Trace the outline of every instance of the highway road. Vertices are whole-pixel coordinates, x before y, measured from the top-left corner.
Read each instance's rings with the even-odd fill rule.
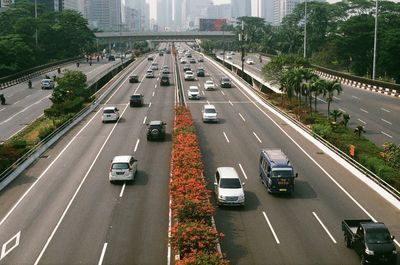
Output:
[[[348,126],[355,128],[358,124],[364,126],[366,131],[365,136],[374,142],[379,145],[389,142],[400,144],[400,124],[397,115],[400,111],[399,98],[347,85],[342,84],[343,92],[339,95],[335,95],[334,100],[331,104],[331,110],[336,109],[349,114],[351,118]],[[244,63],[245,70],[257,76],[262,77],[261,67],[270,60],[268,57],[262,57],[262,63],[260,63],[258,55],[254,54],[250,54],[244,58],[252,58],[255,64],[251,65]],[[317,109],[322,112],[327,113],[327,103],[321,95],[318,99]],[[237,65],[241,66],[240,54],[235,52],[231,59],[227,59],[227,54],[225,57],[225,62],[232,62]],[[222,59],[222,55],[217,56]]]
[[[28,84],[25,82],[9,87],[1,91],[0,93],[4,94],[6,99],[6,105],[0,105],[0,142],[4,141],[16,134],[43,114],[44,109],[48,108],[51,104],[50,98],[53,90],[41,90],[41,80],[44,78],[45,74],[44,74],[33,79],[32,80],[33,89],[28,89]],[[79,70],[86,74],[88,82],[89,83],[109,71],[111,67],[120,62],[119,60],[110,62],[104,59],[99,62],[94,61],[91,66],[87,63],[81,63],[79,68],[77,68],[76,64],[68,64],[62,68],[62,74],[58,75],[57,71],[52,71],[46,74],[52,77],[53,75],[62,76],[65,70]]]
[[[113,79],[114,91],[106,101],[43,156],[0,194],[0,264],[168,264],[168,189],[175,86],[160,87],[158,78],[148,80],[143,77],[151,62],[144,60],[135,63]],[[192,64],[194,69],[202,65],[206,70],[207,76],[194,81],[183,81],[186,99],[192,113],[198,133],[205,164],[205,175],[211,189],[214,170],[220,166],[234,166],[245,183],[246,206],[242,208],[219,207],[215,216],[217,229],[226,235],[221,242],[222,248],[233,264],[360,264],[359,259],[354,251],[345,247],[341,230],[341,221],[345,218],[372,218],[385,222],[396,238],[400,238],[400,203],[390,203],[348,170],[338,161],[334,160],[259,101],[255,99],[245,86],[236,79],[232,88],[204,91],[203,82],[209,78],[217,82],[224,74],[214,64],[207,60],[203,63]],[[259,179],[258,166],[260,148],[280,147],[290,158],[299,175],[293,196],[275,196],[268,194]],[[132,185],[114,185],[109,183],[108,174],[111,158],[122,154],[133,154],[138,160],[139,173]],[[167,122],[167,139],[163,142],[147,142],[145,133],[147,121],[161,119]],[[221,121],[216,124],[203,124],[201,118],[201,106],[207,102],[216,106]],[[119,106],[121,118],[117,123],[102,124],[100,108],[105,106]],[[139,108],[129,108],[129,96],[136,92],[143,93],[146,106]],[[188,100],[186,92],[188,85],[200,86],[202,98],[196,101]],[[160,65],[167,64],[173,69],[171,55],[155,58]],[[130,73],[139,73],[141,83],[129,84],[127,78]]]
[[[400,237],[400,214],[398,201],[396,206],[388,202],[345,168],[307,140],[263,105],[254,100],[238,81],[233,88],[220,88],[214,91],[204,91],[203,84],[208,78],[217,83],[224,74],[207,60],[203,65],[209,76],[197,80],[184,82],[185,91],[189,85],[199,85],[203,97],[198,101],[186,99],[192,113],[199,136],[205,165],[205,175],[212,190],[213,176],[217,167],[234,166],[245,183],[247,205],[242,209],[219,207],[215,216],[217,229],[225,234],[221,244],[223,249],[233,264],[359,264],[360,260],[353,250],[347,249],[344,244],[341,228],[341,221],[346,218],[372,218],[385,222],[396,237]],[[261,148],[281,148],[289,157],[299,177],[296,182],[295,193],[291,196],[276,196],[268,194],[259,177],[259,156]],[[221,122],[217,124],[203,123],[201,119],[201,106],[208,103],[215,104]]]
[[[158,78],[145,80],[144,75],[151,62],[144,60],[128,67],[118,77],[113,79],[114,92],[100,108],[89,116],[42,157],[28,170],[8,187],[0,193],[0,250],[1,248],[0,264],[167,264],[168,222],[168,190],[170,166],[171,136],[175,98],[174,86],[160,87]],[[119,184],[114,185],[109,182],[108,175],[111,159],[116,155],[133,154],[138,161],[138,173],[132,185]],[[163,142],[147,142],[146,137],[146,123],[152,120],[161,120],[167,122],[167,139]],[[102,124],[101,119],[101,110],[103,106],[119,106],[121,118],[117,123]],[[144,94],[145,106],[138,108],[129,108],[129,97],[135,92]],[[159,65],[168,64],[173,70],[171,56],[157,57]],[[140,83],[130,84],[127,80],[130,73],[138,73],[141,79]]]

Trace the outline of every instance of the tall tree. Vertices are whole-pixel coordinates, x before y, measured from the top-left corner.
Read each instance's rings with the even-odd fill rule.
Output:
[[[332,81],[324,81],[324,94],[323,94],[326,99],[328,103],[328,119],[330,119],[330,105],[333,100],[334,93],[337,92],[338,96],[342,90],[341,84],[335,80]]]

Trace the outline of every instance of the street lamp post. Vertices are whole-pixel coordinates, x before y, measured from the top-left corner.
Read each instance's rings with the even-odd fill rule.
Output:
[[[305,16],[304,33],[304,45],[303,56],[305,59],[307,55],[306,51],[307,39],[307,0],[305,2]]]
[[[374,81],[376,77],[376,65],[377,41],[377,36],[378,18],[378,0],[376,0],[375,18],[375,22],[374,39],[374,48],[373,61],[372,78]]]
[[[35,28],[35,44],[37,48],[38,45],[38,37],[37,22],[37,0],[35,0],[34,5],[35,3],[35,25],[36,23]]]
[[[244,77],[244,58],[245,54],[244,43],[245,36],[244,35],[244,21],[242,21],[241,28],[241,33],[239,35],[239,41],[241,44],[241,74],[242,80]]]

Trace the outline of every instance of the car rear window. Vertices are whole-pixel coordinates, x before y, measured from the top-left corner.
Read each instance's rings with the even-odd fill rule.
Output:
[[[114,110],[110,109],[107,109],[103,110],[103,113],[114,113]]]
[[[112,169],[129,169],[129,164],[127,163],[113,163],[112,165]]]

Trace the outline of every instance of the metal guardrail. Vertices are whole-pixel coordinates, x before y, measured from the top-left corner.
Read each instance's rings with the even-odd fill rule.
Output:
[[[342,158],[377,184],[388,192],[398,200],[400,201],[400,191],[397,190],[392,186],[384,180],[364,166],[350,157],[350,156],[329,142],[319,135],[315,133],[309,128],[276,106],[271,103],[263,97],[260,97],[263,101],[265,103],[279,113],[284,116],[288,119],[306,132],[311,135],[318,140],[332,151]],[[259,95],[263,96],[265,94],[261,91],[257,90],[249,84],[248,84],[246,80],[242,79],[242,80],[246,81],[247,87]],[[219,64],[225,67],[222,63],[216,60]],[[242,78],[241,77],[235,74],[238,78]]]
[[[4,171],[0,173],[0,191],[5,187],[34,162],[38,158],[51,146],[88,115],[111,93],[116,86],[110,86],[106,91],[97,98],[96,98],[87,106],[77,113],[70,119],[64,123],[54,131],[33,147]],[[124,65],[130,64],[133,61],[127,60]],[[121,71],[126,68],[122,67]]]
[[[175,57],[175,61],[176,77],[177,84],[178,90],[178,103],[182,106],[186,106],[186,102],[185,101],[183,89],[182,82],[180,74],[178,59],[179,58]]]

